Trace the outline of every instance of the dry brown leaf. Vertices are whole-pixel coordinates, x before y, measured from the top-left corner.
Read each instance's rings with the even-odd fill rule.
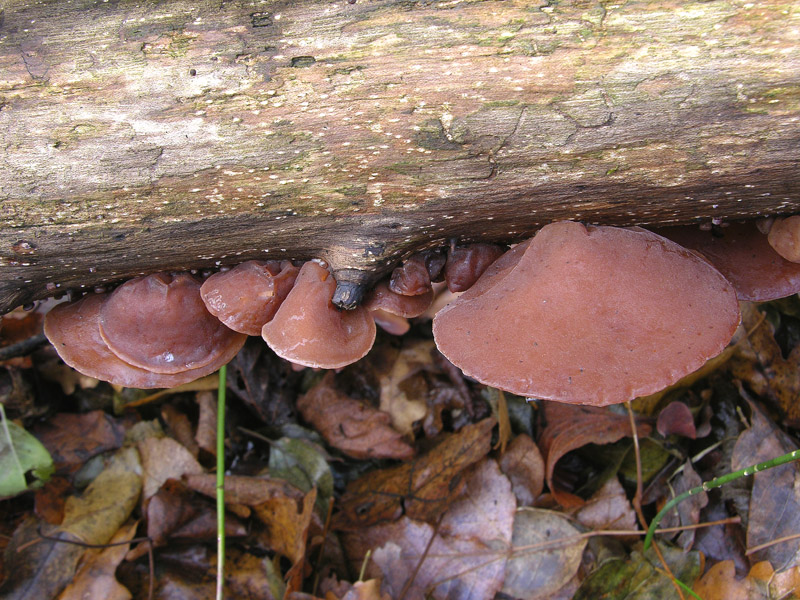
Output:
[[[671,527],[696,525],[700,519],[700,512],[708,503],[708,494],[704,491],[684,500],[677,505],[674,510],[668,512],[662,520],[661,527],[667,528]],[[676,496],[703,484],[702,480],[692,466],[691,462],[687,461],[683,466],[683,470],[672,484],[673,493]],[[693,545],[696,529],[690,528],[679,533],[676,544],[685,550],[689,550]],[[664,537],[672,538],[676,534],[671,534]]]
[[[555,500],[565,508],[581,506],[585,501],[577,496],[554,486],[553,473],[558,460],[569,452],[588,444],[609,444],[632,435],[629,417],[612,412],[608,407],[600,408],[565,404],[543,400],[542,404],[546,426],[538,441],[539,447],[546,459],[546,480]],[[636,428],[640,438],[646,437],[650,431],[649,425],[639,423]]]
[[[784,465],[761,471],[753,475],[747,523],[747,547],[751,548],[783,537],[800,534],[800,465],[795,461]],[[796,449],[794,442],[772,422],[752,403],[752,426],[741,433],[734,447],[731,459],[731,470],[736,470],[777,457]],[[760,561],[767,560],[779,572],[800,566],[800,551],[796,540],[775,544],[753,554],[753,558]]]
[[[199,448],[213,456],[216,456],[217,425],[217,400],[214,393],[207,391],[203,391],[196,394],[195,399],[198,405],[199,411],[197,430],[195,436],[195,440]]]
[[[252,477],[237,475],[226,475],[224,483],[226,504],[237,504],[251,506],[256,506],[276,497],[287,498],[294,502],[299,503],[304,496],[303,492],[283,479],[274,479],[263,477]],[[216,474],[189,474],[184,479],[188,487],[211,498],[216,498]]]
[[[575,519],[588,528],[595,531],[608,530],[634,530],[638,528],[636,515],[621,484],[616,477],[611,477],[574,515]]]
[[[254,513],[265,525],[267,529],[266,537],[270,548],[290,559],[294,566],[304,559],[308,531],[314,515],[314,504],[316,500],[316,488],[312,488],[310,492],[304,495],[300,503],[291,498],[278,496],[273,497],[253,507]]]
[[[355,582],[352,586],[341,598],[341,600],[392,600],[390,596],[385,593],[381,593],[381,587],[379,579],[368,579],[370,580]]]
[[[141,441],[137,444],[141,458],[144,479],[143,500],[149,499],[169,479],[181,479],[182,475],[190,474],[203,473],[203,468],[186,448],[171,438],[163,437],[150,437]]]
[[[800,597],[800,567],[795,567],[784,571],[780,573],[775,573],[771,564],[767,561],[762,561],[753,565],[750,571],[748,577],[758,583],[762,584],[769,594],[769,598],[776,598],[787,599]]]
[[[460,432],[450,435],[428,452],[407,463],[388,469],[373,471],[350,483],[339,504],[340,511],[334,518],[334,528],[352,530],[385,521],[391,521],[400,517],[405,509],[406,516],[424,520],[438,518],[441,513],[463,490],[462,471],[484,457],[489,452],[494,419],[486,419],[477,423],[464,427]]]
[[[506,567],[506,577],[501,591],[508,596],[530,600],[543,600],[550,597],[560,589],[571,582],[577,572],[587,540],[580,537],[579,532],[562,513],[547,510],[531,508],[523,508],[518,511],[514,522],[513,549]]]
[[[100,410],[81,414],[60,413],[33,429],[34,434],[52,455],[57,471],[70,473],[76,471],[91,457],[121,446],[124,436],[124,430],[113,418]]]
[[[743,340],[740,344],[739,360],[732,363],[731,370],[734,375],[748,382],[758,394],[772,398],[785,413],[787,424],[794,427],[800,426],[800,403],[797,399],[800,395],[800,347],[793,349],[788,358],[784,359],[780,347],[775,339],[772,327],[753,303],[742,303],[742,324],[749,334],[747,340]],[[756,363],[747,360],[748,350],[755,354]]]
[[[161,416],[168,429],[169,435],[176,440],[188,450],[196,459],[199,449],[192,432],[192,426],[187,415],[171,404],[166,404],[161,407]]]
[[[410,377],[432,362],[432,356],[436,349],[433,340],[422,340],[406,346],[402,349],[388,374],[381,378],[380,405],[380,410],[390,414],[393,428],[402,434],[411,434],[413,430],[412,424],[426,416],[428,409],[424,398],[409,397],[404,389],[402,384]]]
[[[118,600],[128,600],[132,597],[128,589],[119,583],[115,576],[117,566],[124,560],[130,544],[122,544],[102,549],[95,549],[87,551],[82,563],[71,583],[65,588],[58,600],[80,600],[91,599]],[[113,544],[129,541],[134,537],[139,521],[128,524],[120,528],[109,542]]]
[[[407,459],[414,455],[414,449],[402,439],[403,435],[390,426],[391,416],[387,413],[373,408],[360,401],[351,398],[334,387],[334,373],[329,371],[320,382],[297,400],[297,407],[304,419],[316,429],[330,445],[356,459],[383,458]]]
[[[737,579],[733,561],[721,561],[712,566],[708,570],[694,585],[693,590],[704,600],[766,600],[766,596],[759,591],[758,587],[750,577]]]
[[[527,434],[520,434],[512,440],[507,449],[500,459],[500,467],[511,482],[514,493],[520,506],[531,506],[542,491],[544,485],[545,465],[538,447],[532,439]]]
[[[476,600],[493,598],[503,582],[506,557],[509,551],[513,527],[515,503],[510,484],[495,462],[487,459],[475,467],[466,477],[466,492],[442,516],[438,527],[404,517],[393,523],[378,525],[345,535],[346,550],[353,563],[359,564],[368,549],[373,548],[372,560],[367,571],[371,577],[383,576],[384,591],[396,599],[407,585],[407,599],[424,598],[429,591],[434,598],[472,598]]]

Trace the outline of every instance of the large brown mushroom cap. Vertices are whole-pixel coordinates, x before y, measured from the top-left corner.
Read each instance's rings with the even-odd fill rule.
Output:
[[[243,343],[246,338],[242,336],[242,344],[228,347],[216,360],[202,368],[189,370],[176,374],[155,373],[126,363],[108,349],[99,332],[100,309],[108,296],[104,294],[90,294],[75,302],[59,304],[47,313],[44,322],[44,332],[64,362],[85,375],[126,387],[141,388],[165,388],[178,386],[209,374],[213,372],[232,359]]]
[[[305,366],[321,368],[339,368],[355,362],[367,354],[374,342],[376,330],[374,321],[367,310],[361,307],[348,311],[343,311],[334,306],[331,301],[337,284],[329,271],[312,260],[302,266],[292,289],[272,320],[263,326],[262,335],[269,346],[282,358]]]
[[[129,364],[157,373],[176,373],[209,365],[232,348],[241,348],[245,336],[228,328],[208,312],[200,296],[200,283],[191,275],[184,273],[173,274],[159,273],[129,280],[113,292],[100,309],[100,334],[111,351]]]
[[[738,304],[732,286],[711,265],[693,253],[651,232],[607,227],[586,227],[572,221],[546,225],[527,245],[520,245],[499,259],[470,290],[435,315],[433,329],[438,349],[466,374],[486,384],[525,396],[596,405],[617,403],[654,392],[674,382],[720,352],[729,341],[739,321]]]
[[[263,325],[273,318],[279,307],[293,286],[299,269],[287,261],[247,261],[228,271],[212,274],[201,286],[201,296],[209,312],[214,315],[228,327],[236,331],[250,335],[260,335]]]
[[[712,263],[733,285],[740,300],[751,301],[766,301],[784,297],[800,291],[800,266],[783,258],[770,245],[767,236],[762,233],[754,222],[733,223],[712,231],[704,231],[696,227],[687,226],[671,227],[656,230],[657,233],[685,247],[698,251]]]

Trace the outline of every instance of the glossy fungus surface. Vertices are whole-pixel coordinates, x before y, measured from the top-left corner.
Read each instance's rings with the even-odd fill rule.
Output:
[[[462,292],[468,289],[474,284],[487,268],[503,254],[505,249],[501,246],[495,244],[481,243],[477,243],[464,246],[458,246],[450,249],[444,271],[445,280],[450,291],[455,292]]]
[[[770,245],[766,236],[760,231],[754,222],[732,223],[706,232],[694,226],[669,227],[655,230],[658,234],[668,238],[687,248],[698,251],[712,263],[733,285],[740,300],[751,301],[766,301],[784,297],[800,291],[800,266],[783,258]]]
[[[391,275],[389,287],[393,292],[401,295],[412,296],[425,294],[432,290],[432,282],[439,280],[446,261],[446,256],[439,251],[429,250],[412,254],[400,267],[395,268]]]
[[[331,301],[336,285],[333,276],[316,262],[310,261],[303,264],[294,286],[272,320],[262,327],[262,336],[270,347],[281,357],[295,363],[310,367],[329,368],[339,368],[355,362],[367,354],[374,341],[376,333],[374,320],[366,309],[361,307],[348,311],[343,311],[334,306]]]
[[[176,373],[209,365],[217,361],[219,356],[243,345],[245,336],[228,328],[208,312],[200,296],[200,282],[187,273],[158,273],[149,276],[132,279],[115,290],[100,308],[100,334],[111,351],[129,364],[157,373]]]
[[[228,271],[215,273],[203,282],[200,292],[207,309],[229,328],[248,335],[261,335],[261,330],[264,324],[271,320],[294,284],[299,269],[287,261],[247,261]]]
[[[438,349],[467,375],[487,384],[524,396],[595,405],[618,403],[662,389],[698,367],[725,347],[739,322],[738,302],[731,284],[705,260],[661,236],[643,230],[585,226],[572,222],[560,222],[543,227],[531,241],[518,245],[490,267],[472,288],[435,315],[433,329]]]
[[[800,215],[796,215],[785,218],[777,218],[772,224],[768,234],[768,241],[772,248],[785,259],[794,263],[800,262]]]
[[[45,315],[44,332],[64,362],[85,375],[125,387],[140,388],[165,388],[178,386],[209,374],[213,372],[233,358],[240,348],[232,346],[215,361],[201,368],[174,374],[156,373],[128,364],[117,356],[108,348],[100,334],[100,310],[108,296],[104,294],[90,294],[77,301],[57,305]]]
[[[434,294],[432,289],[420,295],[408,296],[396,293],[391,290],[387,280],[381,280],[367,294],[362,305],[369,310],[382,310],[406,318],[414,318],[425,312],[433,301]]]

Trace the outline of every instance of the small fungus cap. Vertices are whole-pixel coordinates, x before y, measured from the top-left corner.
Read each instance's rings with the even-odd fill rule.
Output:
[[[695,226],[682,226],[657,229],[657,233],[687,248],[698,251],[716,267],[733,285],[740,300],[749,301],[767,301],[788,296],[800,290],[800,265],[787,260],[776,252],[754,222],[730,223],[716,230],[704,231]]]
[[[261,335],[261,329],[274,315],[294,284],[299,269],[287,261],[247,261],[228,271],[215,273],[205,280],[200,289],[201,296],[209,312],[214,315],[229,328],[248,335]]]
[[[434,294],[432,289],[420,295],[408,296],[396,293],[391,290],[387,280],[381,280],[367,294],[362,305],[369,311],[382,310],[406,318],[414,318],[424,313],[432,303]]]
[[[560,222],[543,227],[531,241],[517,246],[492,265],[474,286],[437,314],[432,325],[438,349],[466,374],[484,383],[524,396],[595,405],[615,404],[658,391],[696,369],[724,349],[739,323],[739,307],[731,284],[706,261],[691,252],[649,231],[604,227],[587,227],[573,222]]]
[[[135,278],[118,287],[103,304],[100,311],[100,333],[110,350],[124,361],[135,366],[158,373],[177,373],[206,366],[216,361],[219,356],[242,346],[245,336],[228,328],[208,312],[200,296],[200,282],[187,273],[158,273],[149,276]]]
[[[107,298],[108,294],[90,294],[77,301],[57,305],[44,317],[44,332],[64,362],[85,375],[125,387],[138,388],[164,388],[175,387],[212,373],[232,359],[246,339],[243,335],[239,347],[231,346],[213,362],[204,367],[175,374],[156,373],[128,364],[109,350],[100,334],[99,328],[101,307]]]
[[[448,288],[451,292],[462,292],[470,288],[490,265],[504,253],[504,247],[495,244],[481,243],[452,248],[448,254],[447,260],[444,271],[445,280]]]
[[[425,294],[432,290],[432,280],[436,278],[444,265],[441,255],[427,251],[412,254],[401,266],[394,269],[390,278],[389,287],[392,292],[401,295],[412,296]],[[430,274],[433,269],[434,277]]]
[[[338,309],[331,302],[336,286],[335,280],[327,270],[314,261],[309,261],[302,266],[293,287],[272,320],[262,327],[262,336],[269,346],[281,357],[294,363],[317,368],[339,368],[355,362],[367,354],[374,342],[376,331],[374,320],[366,309],[362,307],[346,311]]]
[[[791,217],[777,219],[773,222],[768,234],[768,241],[772,248],[785,259],[794,263],[800,263],[800,215],[790,216]]]

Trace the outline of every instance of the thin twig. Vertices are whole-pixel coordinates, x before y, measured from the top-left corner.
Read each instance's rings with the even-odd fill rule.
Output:
[[[48,341],[44,334],[38,334],[13,344],[0,348],[0,361],[3,361],[22,356],[25,356],[36,350],[47,343]]]

